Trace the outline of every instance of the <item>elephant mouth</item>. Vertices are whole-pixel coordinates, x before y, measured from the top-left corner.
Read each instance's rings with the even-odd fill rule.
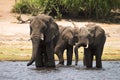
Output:
[[[87,45],[86,44],[82,44],[81,46],[86,47]]]
[[[90,46],[87,44],[79,44],[76,46],[81,47],[88,48]]]
[[[87,40],[86,42],[81,44],[84,48],[88,48],[89,46],[89,41]]]
[[[31,37],[31,39],[37,39],[44,40],[44,35],[42,34],[32,34]]]

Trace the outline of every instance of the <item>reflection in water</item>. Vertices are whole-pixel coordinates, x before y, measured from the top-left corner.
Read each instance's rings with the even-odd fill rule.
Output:
[[[35,71],[39,73],[46,73],[55,72],[53,73],[58,72],[61,71],[57,68],[28,68]]]

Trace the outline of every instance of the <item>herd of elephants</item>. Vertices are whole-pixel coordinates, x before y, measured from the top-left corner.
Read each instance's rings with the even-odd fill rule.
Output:
[[[101,58],[103,51],[104,46],[106,39],[105,31],[102,28],[95,24],[87,24],[86,27],[79,27],[75,26],[74,22],[73,25],[76,27],[69,27],[71,26],[65,27],[57,24],[51,16],[49,16],[42,14],[40,14],[36,16],[35,17],[30,19],[30,38],[32,42],[32,55],[30,60],[27,64],[27,66],[30,66],[34,61],[35,63],[36,68],[48,67],[52,68],[56,67],[54,57],[54,53],[58,56],[59,62],[57,65],[64,65],[64,60],[63,56],[64,50],[66,50],[67,56],[67,66],[72,65],[72,63],[73,51],[75,54],[75,65],[79,64],[78,63],[78,48],[83,47],[84,47],[84,52],[83,63],[86,68],[92,68],[93,62],[93,56],[95,56],[96,60],[96,68],[102,68],[102,63]],[[74,46],[76,47],[73,47]]]

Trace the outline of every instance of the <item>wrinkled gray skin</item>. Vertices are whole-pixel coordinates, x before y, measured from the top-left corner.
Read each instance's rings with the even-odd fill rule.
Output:
[[[31,19],[30,24],[30,34],[32,42],[32,55],[31,59],[28,63],[27,66],[31,65],[35,60],[35,64],[37,68],[42,67],[55,67],[54,52],[54,48],[56,44],[59,34],[59,30],[58,26],[54,21],[52,17],[41,14],[42,15],[35,16],[35,17]]]
[[[100,27],[96,25],[89,24],[85,27],[80,28],[78,36],[78,42],[75,47],[74,49],[76,56],[76,62],[75,62],[77,66],[78,60],[78,48],[80,47],[84,47],[84,57],[83,61],[84,65],[88,68],[92,68],[93,56],[95,56],[96,60],[96,67],[98,68],[102,68],[101,56],[102,56],[104,45],[106,40],[105,31]]]
[[[77,35],[77,31],[78,29],[70,27],[71,26],[65,27],[59,26],[60,34],[58,41],[55,48],[55,52],[59,59],[59,61],[58,66],[63,65],[64,65],[64,62],[63,55],[65,48],[67,52],[67,66],[71,65],[72,63],[73,49],[73,45],[75,45],[76,39],[75,35]]]

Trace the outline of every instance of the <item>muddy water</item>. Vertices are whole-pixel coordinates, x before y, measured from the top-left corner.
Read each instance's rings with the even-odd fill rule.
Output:
[[[26,66],[27,62],[15,62],[1,61],[0,64],[0,80],[120,80],[120,61],[103,61],[103,69],[98,70],[94,68],[92,69],[86,69],[82,66],[82,62],[80,61],[79,60],[79,64],[78,66],[64,67],[66,66],[62,67],[58,67],[54,69],[38,69],[40,70],[35,69],[34,63],[33,65],[28,67]],[[95,61],[94,64],[95,66]]]

